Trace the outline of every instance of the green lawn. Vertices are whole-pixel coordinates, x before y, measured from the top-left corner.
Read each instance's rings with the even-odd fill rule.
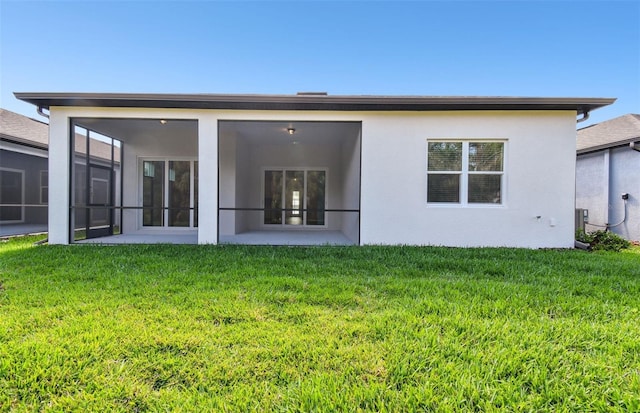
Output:
[[[429,411],[640,411],[640,248],[619,253],[542,250],[383,247],[309,248],[216,246],[32,246],[33,237],[0,243],[0,411]]]

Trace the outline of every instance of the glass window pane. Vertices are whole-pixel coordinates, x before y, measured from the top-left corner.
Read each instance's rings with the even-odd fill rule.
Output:
[[[4,206],[0,207],[0,221],[20,221],[23,219],[22,214],[23,182],[23,172],[14,171],[0,170],[0,204],[15,204],[18,206]]]
[[[428,171],[460,171],[462,168],[462,142],[428,142]]]
[[[144,161],[143,168],[145,172],[143,179],[143,226],[163,226],[164,190],[164,161]]]
[[[286,171],[285,176],[286,181],[285,186],[285,203],[287,211],[285,213],[285,223],[289,225],[303,225],[303,207],[304,185],[304,171]]]
[[[282,195],[283,175],[282,171],[265,171],[264,194],[265,197],[264,202],[264,224],[282,224]]]
[[[468,203],[486,203],[501,204],[501,175],[494,175],[473,174],[469,175],[469,180]]]
[[[427,183],[428,187],[428,202],[456,203],[460,202],[460,174],[429,174]]]
[[[169,226],[189,227],[190,205],[191,198],[190,195],[190,161],[169,161],[169,215],[168,213]]]
[[[471,142],[469,145],[469,171],[503,171],[503,143],[499,142]]]
[[[307,225],[325,225],[325,184],[326,176],[325,171],[308,171],[307,174]]]

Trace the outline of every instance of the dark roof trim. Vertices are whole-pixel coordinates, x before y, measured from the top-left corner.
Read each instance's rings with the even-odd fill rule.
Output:
[[[574,110],[580,113],[587,112],[613,103],[617,99],[611,98],[558,98],[529,97],[403,96],[294,95],[252,95],[230,94],[147,94],[115,93],[30,93],[15,92],[16,98],[43,108],[48,109],[53,106],[169,108],[198,109],[274,110],[373,111],[430,111],[465,110]]]
[[[0,141],[6,142],[36,149],[48,150],[48,145],[32,141],[28,141],[18,138],[0,133]]]
[[[581,149],[577,150],[577,155],[582,155],[599,151],[609,149],[628,146],[632,142],[640,142],[640,136],[630,138],[623,140],[586,148]]]

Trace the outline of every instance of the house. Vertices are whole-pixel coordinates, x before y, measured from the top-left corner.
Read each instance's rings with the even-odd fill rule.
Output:
[[[20,115],[4,109],[0,110],[0,235],[8,235],[27,232],[42,232],[47,230],[48,174],[47,148],[48,144],[48,125],[43,122]]]
[[[48,221],[48,200],[49,196],[48,157],[49,124],[4,109],[0,109],[0,236],[12,235],[47,231]],[[92,162],[110,168],[111,164],[106,160],[111,157],[110,148],[99,139],[92,139],[91,144]],[[87,152],[79,139],[75,149],[77,163],[74,168],[78,184],[75,189],[80,192],[85,185],[80,185],[87,178],[84,169],[83,155]],[[100,191],[97,187],[93,194],[93,198],[106,197],[109,191],[104,186]],[[86,216],[79,214],[76,221],[79,227],[87,221]],[[114,174],[119,177],[119,161],[113,165]],[[99,177],[92,177],[97,186]],[[116,147],[116,158],[120,155]],[[118,221],[113,223],[117,227]]]
[[[606,228],[629,240],[640,241],[640,114],[627,114],[622,116],[580,129],[577,134],[576,207],[586,209],[588,213],[588,220],[584,229],[590,231]]]
[[[612,103],[616,99],[596,98],[428,97],[414,96],[334,96],[323,93],[300,93],[296,95],[61,93],[15,93],[17,98],[50,112],[49,215],[49,242],[56,245],[77,242],[140,242],[274,244],[329,244],[340,245],[395,244],[458,246],[574,247],[576,117]],[[76,189],[84,184],[76,178],[70,148],[97,135],[122,155],[121,203],[91,201]],[[76,231],[78,214],[101,214],[111,211],[106,224],[88,223],[82,236]],[[111,236],[114,216],[121,217],[121,234]],[[91,177],[106,172],[86,160]]]

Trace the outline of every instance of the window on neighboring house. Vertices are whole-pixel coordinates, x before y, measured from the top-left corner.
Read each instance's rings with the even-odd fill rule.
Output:
[[[494,141],[455,141],[451,140],[433,141],[429,140],[428,144],[427,157],[427,203],[445,203],[466,205],[471,204],[502,204],[504,199],[504,142]]]
[[[40,170],[40,203],[43,204],[47,204],[48,202],[48,171],[44,170]]]
[[[24,171],[15,169],[5,168],[0,168],[0,222],[7,223],[13,223],[24,222],[25,210],[24,203],[25,190]]]

